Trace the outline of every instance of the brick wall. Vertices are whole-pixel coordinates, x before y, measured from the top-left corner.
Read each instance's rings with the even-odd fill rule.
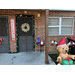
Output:
[[[70,12],[72,11],[49,11],[49,17],[74,17],[74,35],[71,36],[75,36],[75,12],[74,11]],[[51,43],[52,40],[54,40],[58,42],[58,44],[60,40],[65,37],[71,37],[69,36],[64,36],[60,35],[62,36],[49,36],[49,40],[48,38],[49,42],[48,41],[49,45],[49,53],[56,53],[57,52],[56,45],[52,46]],[[67,39],[65,40],[67,41]],[[67,43],[68,42],[66,42],[66,43]]]
[[[36,27],[35,32],[35,40],[36,42],[38,35],[39,37],[44,39],[44,43],[45,41],[45,11],[39,10],[27,10],[27,13],[25,14],[24,11],[26,10],[1,10],[0,8],[0,15],[3,16],[1,15],[5,16],[4,15],[9,17],[9,20],[11,18],[15,18],[15,15],[22,14],[22,15],[34,15],[35,29]],[[74,17],[74,35],[72,36],[75,36],[75,12],[74,11],[70,12],[72,11],[49,11],[49,17]],[[53,46],[51,45],[51,41],[54,40],[58,42],[58,44],[60,40],[64,37],[66,37],[64,36],[48,36],[48,39],[49,43],[48,41],[49,46],[48,49],[49,51],[47,52],[52,53],[56,53],[57,51],[56,50],[56,46],[55,45]],[[16,42],[11,42],[11,41],[9,38],[10,42],[10,51],[12,52],[16,52]],[[37,45],[35,41],[35,51],[40,51],[40,46]],[[40,13],[40,17],[38,19],[37,14]],[[10,29],[10,22],[9,24],[9,31]],[[45,47],[43,47],[43,50],[45,50]],[[67,37],[69,37],[69,36],[65,36]],[[10,30],[9,33],[10,34]],[[8,36],[10,37],[10,35]]]
[[[13,41],[12,43],[11,39],[12,38],[8,39],[10,40],[10,52],[17,52],[16,49],[16,41]],[[11,14],[9,17],[9,23],[11,18],[15,19],[15,15],[12,16]],[[11,34],[10,30],[11,28],[10,27],[10,22],[9,25],[9,38],[10,36],[11,38]]]
[[[14,18],[15,20],[15,16],[21,14],[23,15],[34,15],[35,29],[36,27],[35,32],[35,41],[39,35],[40,38],[43,38],[45,40],[45,11],[37,10],[27,10],[27,13],[25,14],[24,11],[26,10],[9,10],[11,9],[8,10],[4,9],[6,10],[0,9],[0,15],[3,16],[8,16],[9,20],[11,19],[9,18]],[[10,38],[9,41],[10,39],[10,52],[16,52],[16,42],[12,42]],[[39,51],[40,50],[40,46],[36,45],[36,41],[35,44],[35,51]],[[10,37],[10,20],[9,22],[9,39]],[[41,17],[39,17],[38,19],[37,14],[40,13]],[[43,48],[45,51],[44,47]],[[46,41],[44,41],[44,42],[45,42]]]
[[[42,11],[41,13],[41,17],[39,18],[35,18],[35,28],[36,26],[35,33],[35,38],[37,41],[37,37],[43,38],[45,44],[45,12]],[[36,44],[36,41],[35,44],[35,49],[36,51],[40,51],[40,49],[41,49],[39,45]],[[45,50],[45,47],[43,47],[42,50]]]

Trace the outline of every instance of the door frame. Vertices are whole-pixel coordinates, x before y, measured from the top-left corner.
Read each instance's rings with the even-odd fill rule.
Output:
[[[17,24],[18,26],[17,20],[18,16],[22,15],[22,16],[33,17],[33,30],[32,28],[33,36],[33,50],[35,50],[35,32],[34,27],[35,29],[35,24],[34,15],[24,15],[25,14],[21,15],[23,14],[17,14],[19,15],[15,15],[16,21],[16,34],[17,32]],[[17,43],[17,49],[16,47],[17,52],[19,52],[18,41],[18,35],[16,35],[17,39],[16,41]]]

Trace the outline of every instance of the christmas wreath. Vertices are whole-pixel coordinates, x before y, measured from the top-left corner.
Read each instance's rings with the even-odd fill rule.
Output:
[[[23,23],[21,27],[22,31],[27,32],[30,30],[30,27],[28,23],[24,23],[24,25]]]

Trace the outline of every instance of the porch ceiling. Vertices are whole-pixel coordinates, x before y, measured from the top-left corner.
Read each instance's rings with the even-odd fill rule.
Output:
[[[55,11],[75,11],[75,9],[50,9],[48,10]]]

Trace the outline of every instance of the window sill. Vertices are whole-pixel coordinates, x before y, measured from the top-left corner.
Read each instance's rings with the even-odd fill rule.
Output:
[[[69,34],[67,35],[47,35],[50,36],[73,36],[73,34]]]

